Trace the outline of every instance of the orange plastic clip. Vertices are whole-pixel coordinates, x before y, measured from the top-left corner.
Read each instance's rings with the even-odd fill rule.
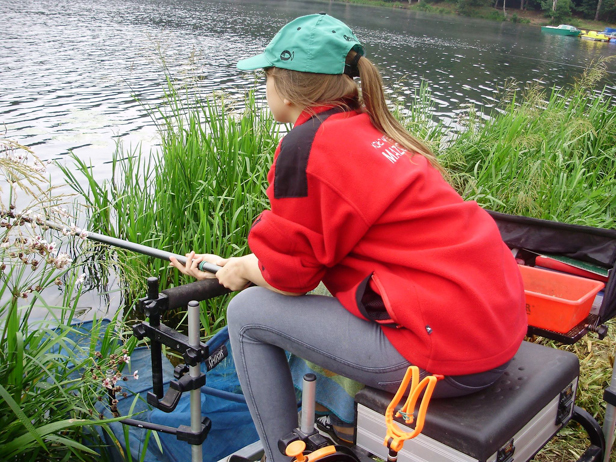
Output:
[[[397,392],[391,402],[388,406],[385,415],[387,429],[387,433],[384,441],[384,445],[396,453],[401,450],[405,441],[414,438],[422,431],[428,406],[434,389],[438,380],[444,379],[443,375],[434,375],[426,377],[419,382],[419,370],[417,366],[410,366],[407,371],[401,384]],[[413,414],[418,398],[425,388],[425,392],[420,404],[414,431],[409,433],[403,432],[394,420],[394,410],[402,398],[409,384],[411,381],[411,385],[407,401],[399,411],[395,413],[395,417],[402,416],[406,424],[411,424],[414,420]]]
[[[298,440],[288,444],[285,452],[287,456],[292,457],[292,462],[315,462],[329,455],[333,454],[337,451],[333,445],[327,446],[314,451],[307,455],[302,454],[306,448],[305,442]]]

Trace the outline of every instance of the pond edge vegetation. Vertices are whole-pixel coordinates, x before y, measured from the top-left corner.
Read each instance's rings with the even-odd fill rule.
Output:
[[[383,8],[403,9],[441,15],[456,15],[501,22],[508,21],[513,23],[535,25],[555,25],[566,23],[580,28],[601,31],[607,26],[616,22],[616,6],[600,0],[471,0],[419,0],[415,2],[411,0],[406,1],[390,0],[336,0],[337,2]]]
[[[126,321],[135,318],[134,301],[145,293],[145,277],[157,275],[163,288],[190,282],[163,262],[115,249],[81,247],[86,244],[44,229],[47,244],[55,238],[74,243],[71,255],[81,255],[61,270],[50,263],[36,265],[35,274],[46,274],[38,288],[29,280],[15,286],[15,270],[26,276],[32,272],[31,254],[26,258],[9,247],[23,244],[24,234],[11,235],[24,227],[19,216],[4,220],[2,243],[0,254],[10,273],[3,272],[3,294],[14,294],[0,310],[4,330],[0,370],[3,415],[15,421],[0,428],[0,455],[13,457],[11,440],[29,441],[18,460],[95,460],[88,448],[101,444],[96,427],[104,429],[108,420],[95,418],[102,406],[97,397],[106,390],[96,371],[110,367],[111,361],[123,372],[127,365],[117,361],[134,348],[136,342],[128,339]],[[158,126],[162,148],[149,154],[119,145],[112,161],[112,177],[107,181],[96,181],[88,164],[75,157],[73,167],[61,166],[67,181],[79,196],[90,230],[180,254],[196,249],[229,257],[247,253],[246,237],[254,219],[266,206],[267,172],[276,146],[286,128],[276,124],[262,102],[250,91],[243,102],[231,102],[222,95],[200,95],[197,86],[173,84],[169,77],[164,105],[145,108]],[[470,106],[454,127],[445,127],[434,120],[430,89],[423,84],[409,105],[394,107],[396,115],[413,134],[427,141],[449,173],[451,182],[464,197],[496,211],[597,227],[616,228],[616,111],[612,100],[595,87],[605,74],[605,63],[599,63],[582,74],[574,86],[547,90],[537,85],[524,88],[512,81],[502,88],[501,105],[487,116]],[[70,337],[79,331],[73,325],[81,287],[76,284],[80,272],[105,280],[101,260],[114,267],[122,278],[124,297],[123,315],[113,319],[97,349],[102,320],[95,320],[95,329],[79,337],[85,346]],[[578,403],[601,421],[603,413],[602,391],[609,382],[613,362],[614,332],[605,339],[592,339],[567,347],[546,343],[575,352],[582,362]],[[29,323],[29,307],[47,306],[41,290],[59,280],[65,287],[59,323],[34,330]],[[569,427],[536,460],[565,460],[583,451],[583,444],[575,445],[580,433]],[[202,336],[209,337],[226,324],[227,297],[203,303],[201,312]],[[41,405],[32,394],[43,387],[59,399],[70,399],[72,407],[55,406],[38,413],[34,408]],[[57,204],[38,193],[35,207],[47,214]],[[165,322],[182,328],[184,313],[175,313]],[[12,157],[2,169],[6,172],[25,163]],[[73,426],[49,426],[51,415]],[[34,170],[24,170],[21,180],[36,176]],[[7,159],[21,148],[14,146],[4,152]],[[22,360],[40,351],[35,363]],[[53,344],[69,357],[60,357]],[[76,370],[82,371],[78,381],[74,376]]]

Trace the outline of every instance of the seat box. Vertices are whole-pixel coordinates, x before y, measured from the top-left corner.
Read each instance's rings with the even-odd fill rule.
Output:
[[[465,397],[446,399],[433,399],[429,406],[423,431],[416,438],[406,441],[398,456],[399,462],[517,462],[530,460],[558,431],[571,418],[579,373],[579,360],[573,353],[524,342],[501,378],[488,389]],[[386,433],[384,413],[393,395],[376,389],[365,388],[356,395],[357,424],[356,443],[359,447],[387,461],[387,449],[383,444]]]

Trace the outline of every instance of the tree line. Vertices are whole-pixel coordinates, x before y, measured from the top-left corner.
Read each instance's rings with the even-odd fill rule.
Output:
[[[487,6],[502,10],[505,17],[507,16],[507,10],[521,10],[544,11],[546,16],[550,18],[551,23],[558,24],[574,17],[597,21],[616,22],[616,0],[611,0],[416,0],[420,3],[431,4],[435,6],[440,3],[455,3],[458,14],[471,16],[474,8]],[[415,0],[408,0],[409,3],[416,3]]]

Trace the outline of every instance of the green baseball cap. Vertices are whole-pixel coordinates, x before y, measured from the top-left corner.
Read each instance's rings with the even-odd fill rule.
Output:
[[[345,69],[345,59],[351,49],[364,56],[364,48],[347,25],[333,17],[323,13],[299,17],[285,25],[275,36],[267,46],[262,54],[237,62],[237,68],[241,70],[252,70],[261,68],[274,67],[303,72],[330,74],[343,74]]]

